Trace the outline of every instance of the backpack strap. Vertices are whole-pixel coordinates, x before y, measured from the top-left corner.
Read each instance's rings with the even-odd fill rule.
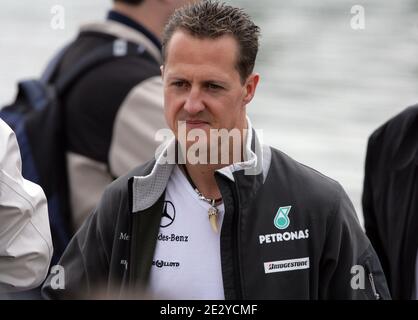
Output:
[[[58,96],[64,94],[67,89],[73,84],[75,80],[85,73],[99,65],[116,58],[131,56],[148,56],[151,60],[152,57],[146,50],[142,44],[135,44],[122,39],[116,39],[112,42],[101,46],[90,52],[80,59],[80,61],[74,65],[70,71],[58,77],[58,78],[55,82],[55,92]]]
[[[68,48],[70,47],[71,43],[65,46],[58,51],[50,61],[47,65],[40,78],[40,81],[44,84],[48,84],[51,80],[55,74],[62,59]]]

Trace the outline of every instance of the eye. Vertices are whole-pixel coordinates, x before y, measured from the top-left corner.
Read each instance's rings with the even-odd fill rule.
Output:
[[[187,84],[186,82],[181,80],[176,80],[178,81],[173,81],[171,84],[171,86],[178,87],[178,88],[182,88],[186,86]]]
[[[223,89],[223,87],[214,83],[208,83],[207,85],[208,89],[213,90],[219,90]]]

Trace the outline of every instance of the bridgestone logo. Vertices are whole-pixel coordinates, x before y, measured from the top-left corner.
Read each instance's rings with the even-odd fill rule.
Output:
[[[289,260],[285,260],[270,262],[265,262],[264,264],[265,274],[270,273],[281,272],[297,270],[305,269],[309,269],[310,265],[309,264],[309,257],[304,257],[306,258],[293,259]]]

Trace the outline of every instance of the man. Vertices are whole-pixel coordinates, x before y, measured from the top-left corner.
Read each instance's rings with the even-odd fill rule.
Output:
[[[162,68],[166,120],[176,137],[161,152],[158,157],[114,182],[106,191],[99,205],[72,240],[59,263],[65,268],[65,290],[54,290],[54,278],[49,278],[43,289],[44,296],[51,298],[68,298],[81,292],[91,294],[94,287],[106,288],[114,296],[128,292],[132,293],[143,292],[159,298],[190,299],[368,299],[389,298],[384,276],[374,251],[360,227],[350,201],[338,183],[296,162],[277,150],[261,145],[246,115],[246,106],[253,98],[260,76],[253,72],[258,46],[259,29],[242,10],[218,2],[205,1],[176,11],[165,28],[163,47],[164,64]],[[228,137],[222,141],[213,133],[228,132]]]
[[[385,123],[372,134],[369,140],[366,159],[363,199],[363,207],[366,232],[378,254],[387,278],[392,297],[396,299],[418,299],[418,259],[417,255],[418,245],[418,145],[418,104],[408,108]]]
[[[22,177],[20,152],[16,138],[12,130],[0,119],[0,294],[11,293],[30,289],[39,286],[46,277],[53,250],[49,224],[46,198],[41,188],[37,185],[27,180]]]
[[[146,162],[157,146],[154,137],[155,132],[165,126],[163,114],[162,95],[162,85],[159,67],[161,63],[161,43],[160,38],[166,21],[176,8],[189,1],[183,0],[115,0],[113,8],[108,14],[107,21],[99,23],[92,23],[82,26],[78,37],[66,50],[55,78],[70,72],[76,63],[98,48],[112,43],[117,39],[122,39],[138,45],[145,51],[143,55],[119,57],[99,65],[77,80],[63,98],[66,124],[68,174],[70,197],[72,229],[76,231],[86,217],[93,210],[106,186],[116,178],[126,173],[139,164]]]

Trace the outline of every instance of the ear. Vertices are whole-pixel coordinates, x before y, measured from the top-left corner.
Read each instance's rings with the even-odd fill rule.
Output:
[[[256,89],[260,78],[259,74],[255,73],[253,73],[248,77],[244,86],[245,86],[244,91],[245,89],[244,103],[245,105],[249,103],[253,98],[255,94]]]
[[[162,78],[164,78],[164,65],[161,65],[160,68]]]

